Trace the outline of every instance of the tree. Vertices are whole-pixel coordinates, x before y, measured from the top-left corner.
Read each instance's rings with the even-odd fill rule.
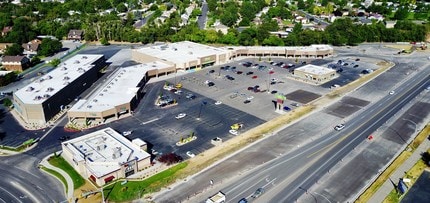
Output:
[[[166,153],[168,154],[164,154],[159,157],[158,160],[159,161],[168,165],[170,165],[176,163],[177,163],[183,160],[180,156],[174,153]]]
[[[57,67],[61,62],[61,60],[57,58],[56,58],[52,60],[51,60],[50,64],[54,67]]]
[[[394,19],[399,20],[403,20],[407,18],[409,13],[408,8],[404,6],[402,7],[401,7],[396,11],[394,15]]]
[[[10,55],[12,56],[17,55],[21,55],[23,51],[23,47],[20,45],[15,43],[13,44],[12,45],[7,47],[4,53],[4,55]]]
[[[38,51],[38,55],[45,56],[50,56],[56,53],[62,49],[62,43],[58,40],[53,40],[50,38],[44,38],[41,43],[40,46],[40,50]]]

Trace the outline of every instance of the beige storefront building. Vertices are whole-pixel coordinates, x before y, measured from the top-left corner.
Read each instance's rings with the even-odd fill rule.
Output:
[[[294,69],[294,76],[303,80],[303,81],[312,83],[317,84],[321,84],[329,81],[336,77],[337,77],[336,71],[332,69],[320,66],[312,65],[310,64]]]
[[[146,146],[142,140],[136,139],[130,142],[129,140],[111,128],[107,128],[73,139],[62,143],[62,155],[67,162],[83,177],[91,181],[99,186],[103,185],[117,179],[125,178],[145,169],[145,168],[150,166],[150,154],[143,150]]]

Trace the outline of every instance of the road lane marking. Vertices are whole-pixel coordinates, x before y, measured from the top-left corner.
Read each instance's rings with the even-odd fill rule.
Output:
[[[0,186],[0,189],[7,193],[8,194],[12,197],[16,199],[17,201],[22,203],[22,201],[14,195],[4,188]]]
[[[309,158],[315,155],[315,154],[319,154],[321,152],[328,150],[333,147],[337,144],[345,139],[349,136],[350,136],[351,133],[347,134],[349,135],[344,136],[332,143],[331,143],[328,145],[313,153],[307,156],[307,158]]]
[[[157,118],[147,121],[141,123],[141,125],[143,125],[156,121],[160,119],[158,118]],[[137,118],[136,117],[136,119],[137,119]]]
[[[9,182],[16,187],[18,189],[25,192],[30,198],[31,199],[35,201],[36,202],[40,202],[36,200],[38,200],[33,194],[20,184],[14,181]]]

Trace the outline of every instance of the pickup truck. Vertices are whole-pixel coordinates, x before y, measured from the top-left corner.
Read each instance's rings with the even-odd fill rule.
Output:
[[[220,191],[214,195],[210,197],[206,200],[206,203],[224,203],[226,200],[225,194],[224,194]]]

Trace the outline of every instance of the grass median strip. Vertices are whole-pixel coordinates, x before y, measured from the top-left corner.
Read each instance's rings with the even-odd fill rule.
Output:
[[[141,181],[129,181],[123,185],[121,180],[111,185],[107,186],[104,190],[105,195],[107,195],[109,200],[117,202],[126,201],[132,200],[143,196],[145,194],[153,192],[158,191],[163,187],[172,183],[178,178],[178,172],[184,168],[188,166],[188,162],[183,162],[174,166],[155,175]]]
[[[59,173],[53,170],[47,168],[43,166],[39,167],[46,172],[54,176],[60,180],[63,184],[65,186],[65,190],[68,191],[68,185],[66,179]]]
[[[85,181],[79,173],[66,161],[65,161],[63,157],[54,155],[49,158],[48,161],[50,164],[61,169],[66,172],[70,176],[72,180],[74,185],[74,189],[76,189],[80,187],[85,184]]]

